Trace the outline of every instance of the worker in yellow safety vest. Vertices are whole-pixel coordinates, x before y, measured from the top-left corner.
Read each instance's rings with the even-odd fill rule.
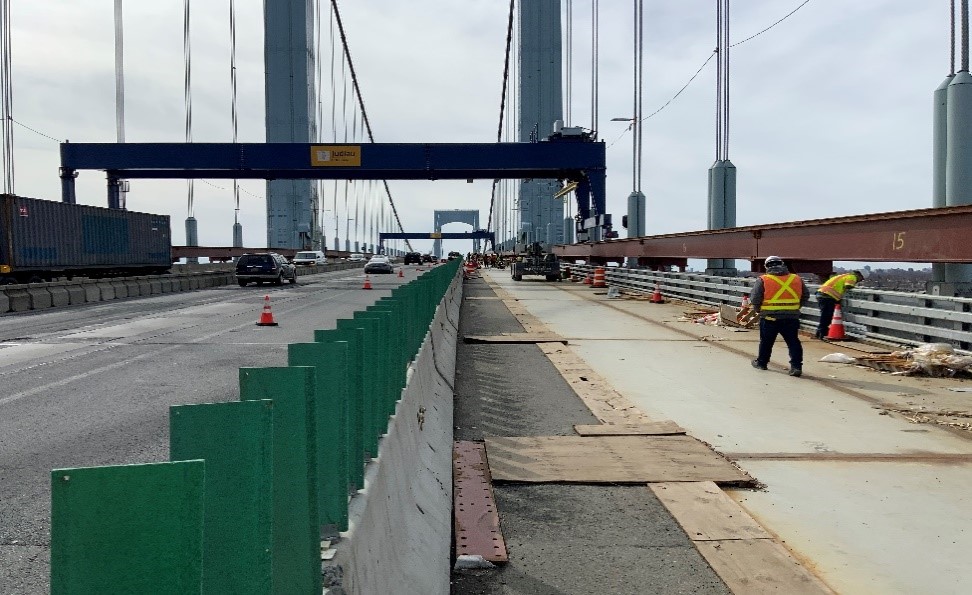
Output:
[[[853,288],[861,281],[867,278],[869,272],[865,269],[853,271],[848,273],[834,275],[823,284],[816,292],[816,297],[820,311],[820,318],[815,334],[816,339],[826,340],[836,305],[840,303],[846,292]]]
[[[760,337],[757,358],[751,361],[754,368],[766,371],[777,335],[782,336],[787,346],[789,354],[789,376],[798,377],[802,375],[803,349],[798,335],[800,326],[800,308],[808,302],[809,294],[803,281],[798,275],[789,272],[783,260],[778,255],[765,258],[764,265],[766,272],[755,283],[750,295],[750,301],[754,310],[760,314]]]

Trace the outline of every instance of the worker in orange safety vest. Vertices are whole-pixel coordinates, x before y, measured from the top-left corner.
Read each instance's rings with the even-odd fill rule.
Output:
[[[853,288],[861,281],[867,278],[869,272],[865,269],[832,276],[816,291],[816,297],[820,310],[820,319],[815,334],[816,339],[825,340],[831,323],[836,305],[840,303],[846,292]]]
[[[798,275],[789,272],[783,260],[778,255],[765,258],[764,265],[766,272],[755,283],[750,295],[750,301],[754,310],[760,314],[759,332],[760,336],[757,358],[751,362],[754,368],[766,371],[777,335],[782,336],[788,348],[789,354],[789,376],[798,377],[802,375],[803,349],[798,334],[800,326],[800,308],[808,302],[809,294],[803,281]]]

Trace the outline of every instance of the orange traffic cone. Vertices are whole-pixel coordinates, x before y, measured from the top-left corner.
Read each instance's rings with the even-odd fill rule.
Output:
[[[744,309],[750,306],[750,303],[749,298],[747,294],[742,295],[741,309]]]
[[[827,339],[833,341],[838,341],[846,339],[845,331],[840,304],[836,304],[831,324],[828,331]]]
[[[362,289],[367,290],[371,290],[372,286],[370,281],[370,277],[367,275]]]
[[[593,280],[591,286],[593,288],[607,288],[605,273],[605,268],[599,267],[595,268]]]
[[[592,274],[588,273],[583,282],[584,285],[590,285],[592,284],[592,280],[591,275]]]
[[[650,303],[665,303],[661,293],[660,287],[660,283],[656,281],[656,286],[650,300]]]
[[[278,326],[278,323],[274,321],[274,319],[271,308],[269,295],[266,295],[264,301],[263,309],[259,321],[255,324],[258,326]]]
[[[399,268],[398,272],[398,276],[399,278],[403,278],[404,277],[403,270],[402,268]]]

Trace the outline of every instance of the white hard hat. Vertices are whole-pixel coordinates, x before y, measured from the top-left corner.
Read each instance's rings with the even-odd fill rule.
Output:
[[[863,279],[867,279],[870,275],[870,271],[866,269],[863,269],[856,271],[861,277]]]
[[[764,261],[764,266],[767,267],[775,265],[783,265],[783,259],[777,256],[768,256]]]

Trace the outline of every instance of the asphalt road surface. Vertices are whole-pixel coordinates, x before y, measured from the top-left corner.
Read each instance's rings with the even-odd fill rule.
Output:
[[[50,473],[51,469],[168,461],[168,407],[179,404],[238,400],[238,367],[286,365],[287,344],[313,341],[313,329],[334,328],[335,321],[371,304],[402,282],[416,278],[415,270],[407,268],[404,280],[392,275],[371,275],[374,291],[362,291],[363,273],[355,269],[302,277],[296,286],[239,288],[235,286],[0,316],[0,595],[48,593],[50,549]],[[277,327],[256,327],[266,295],[270,296]]]

